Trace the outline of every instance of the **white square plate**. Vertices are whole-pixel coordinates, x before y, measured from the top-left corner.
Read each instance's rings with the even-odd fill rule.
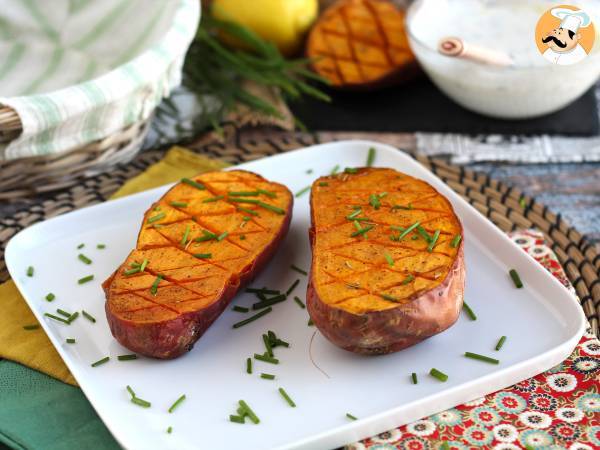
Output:
[[[167,186],[76,211],[27,228],[12,239],[6,250],[6,261],[14,281],[97,412],[121,445],[129,449],[169,448],[174,449],[299,449],[332,448],[384,431],[494,391],[535,375],[567,358],[584,331],[584,316],[575,299],[559,282],[498,229],[424,167],[397,149],[373,142],[347,141],[310,147],[238,166],[289,186],[293,193],[309,185],[316,177],[329,173],[334,166],[364,166],[369,146],[377,147],[376,166],[391,167],[427,181],[450,199],[465,228],[467,280],[465,297],[479,318],[472,322],[462,314],[458,322],[445,332],[399,353],[374,357],[357,356],[333,346],[317,332],[312,345],[313,360],[329,375],[328,379],[309,359],[309,345],[316,328],[307,326],[308,313],[291,300],[275,305],[272,313],[237,330],[231,327],[246,315],[228,309],[187,354],[173,361],[151,360],[117,361],[116,355],[131,353],[112,338],[104,313],[104,296],[100,285],[132,250],[144,210],[167,190]],[[305,298],[306,278],[289,269],[292,263],[309,270],[311,253],[308,240],[309,194],[296,199],[291,229],[274,259],[253,284],[285,290],[299,277],[301,281],[294,294]],[[261,334],[270,329],[292,344],[290,348],[276,348],[279,366],[254,361],[254,374],[245,374],[245,358],[264,351]],[[97,318],[95,325],[81,317],[68,326],[44,317],[44,312],[55,312],[57,307],[70,311],[85,309]],[[238,399],[245,399],[261,419],[260,425],[229,423],[229,414],[235,414]],[[463,358],[465,350],[500,358],[500,366]],[[146,410],[131,403],[125,385],[131,385],[139,397],[152,401],[152,407]],[[509,268],[518,270],[526,287],[517,290],[508,275]],[[427,375],[433,366],[450,375],[445,384]],[[298,405],[292,409],[283,400],[276,389],[283,386]],[[233,303],[248,306],[256,300],[251,294],[239,293]],[[79,243],[86,243],[82,251],[94,261],[89,267],[77,259]],[[166,410],[184,392],[188,399],[171,415]],[[502,334],[509,337],[499,353],[493,348]],[[91,363],[109,354],[110,362],[92,369]],[[77,279],[94,273],[95,281],[78,286]],[[276,374],[275,381],[260,379],[260,372]],[[411,385],[410,372],[419,374],[419,384]],[[57,295],[52,304],[43,299],[49,291]],[[26,277],[26,268],[35,265],[35,276]],[[77,344],[65,344],[67,337],[77,338]],[[106,250],[96,249],[96,243],[106,243]],[[360,418],[349,422],[346,412]],[[172,434],[165,433],[168,426],[174,427]]]

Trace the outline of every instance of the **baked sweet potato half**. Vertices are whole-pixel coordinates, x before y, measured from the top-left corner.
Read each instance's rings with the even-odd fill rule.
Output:
[[[118,342],[134,352],[157,358],[174,358],[189,350],[199,338],[224,310],[241,286],[252,280],[271,258],[288,230],[292,213],[293,197],[285,186],[271,182],[251,172],[237,170],[222,172],[209,172],[190,179],[184,179],[172,188],[145,213],[136,246],[124,262],[103,285],[106,296],[105,308],[111,332]]]
[[[337,175],[319,178],[312,186],[311,207],[312,226],[309,232],[312,250],[312,262],[307,295],[307,307],[312,320],[325,337],[341,348],[360,354],[384,354],[401,350],[449,328],[457,319],[462,306],[465,277],[462,226],[449,201],[426,182],[390,169],[364,168]]]

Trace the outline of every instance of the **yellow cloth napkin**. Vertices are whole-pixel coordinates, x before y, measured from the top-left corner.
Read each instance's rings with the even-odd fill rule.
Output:
[[[26,330],[22,326],[38,324],[35,318],[11,279],[0,286],[0,305],[2,305],[2,314],[0,314],[0,358],[9,359],[47,374],[66,383],[77,386],[76,381],[58,354],[42,329]],[[163,159],[123,185],[111,198],[117,198],[146,190],[176,181],[183,177],[189,177],[199,173],[215,170],[219,170],[229,165],[223,162],[203,157],[181,147],[173,147],[168,151]]]

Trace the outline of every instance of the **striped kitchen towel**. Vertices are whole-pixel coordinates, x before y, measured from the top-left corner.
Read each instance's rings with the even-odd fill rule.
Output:
[[[0,147],[0,160],[64,152],[108,136],[149,117],[157,104],[181,81],[181,69],[186,51],[195,34],[200,16],[200,1],[194,0],[1,0],[0,16],[0,104],[14,109],[21,119],[23,131],[18,138]]]

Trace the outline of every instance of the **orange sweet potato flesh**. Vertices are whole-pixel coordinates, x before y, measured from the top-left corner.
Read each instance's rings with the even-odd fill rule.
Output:
[[[409,46],[405,30],[405,13],[399,9],[390,0],[340,0],[325,11],[310,31],[307,43],[306,53],[313,61],[312,65],[314,71],[330,81],[333,87],[358,90],[382,87],[411,78],[418,72],[416,60]]]
[[[307,307],[312,320],[326,338],[341,348],[360,354],[383,354],[398,351],[449,328],[457,319],[462,306],[465,276],[462,226],[449,201],[427,183],[391,169],[365,168],[352,175],[345,173],[318,179],[312,186],[311,201],[312,228],[309,233],[312,247],[312,264],[307,295]],[[432,246],[416,229],[398,240],[401,232],[391,227],[408,228],[418,221],[431,239],[439,231],[439,237]],[[367,233],[355,235],[358,230],[353,218],[359,218],[358,226],[362,229],[373,226]],[[361,207],[359,215],[355,213],[357,205]]]
[[[251,172],[237,170],[222,172],[211,172],[195,176],[193,180],[202,185],[204,190],[181,182],[172,188],[145,213],[136,246],[123,263],[103,285],[106,296],[105,308],[111,332],[118,342],[134,352],[157,358],[174,358],[189,350],[226,307],[239,289],[254,278],[271,258],[288,230],[292,213],[293,197],[285,186],[271,182]],[[275,207],[275,211],[253,203],[237,203],[231,199],[258,200]],[[145,259],[148,263],[143,272],[125,274],[136,264],[142,264]],[[229,196],[228,192],[253,192],[266,191],[253,196]],[[239,209],[253,210],[254,214]],[[202,241],[203,236],[214,236]],[[160,274],[161,280],[155,284]]]

